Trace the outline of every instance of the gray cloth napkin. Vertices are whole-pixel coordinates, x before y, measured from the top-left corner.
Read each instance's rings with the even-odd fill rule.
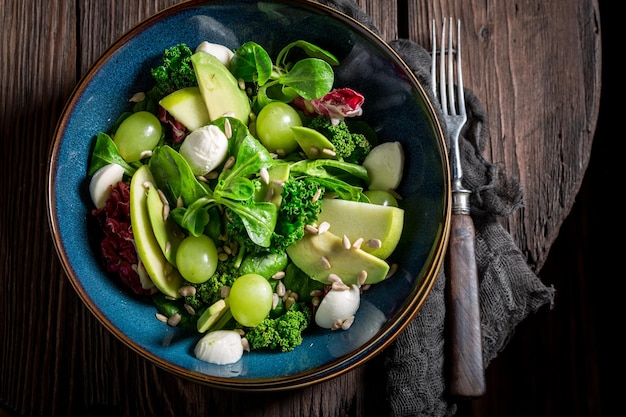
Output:
[[[518,181],[509,180],[498,167],[485,159],[482,153],[489,135],[486,113],[481,103],[472,91],[465,89],[465,98],[468,111],[468,122],[462,133],[460,141],[465,186],[471,191],[471,214],[476,230],[476,258],[479,280],[479,290],[484,363],[486,367],[503,350],[520,322],[546,304],[553,305],[555,289],[544,285],[528,266],[523,255],[506,230],[498,222],[496,218],[509,216],[522,205],[522,190]],[[447,393],[447,384],[444,327],[446,311],[445,299],[446,271],[442,270],[422,308],[408,326],[383,354],[387,376],[386,388],[390,416],[452,416],[457,410],[455,400]],[[430,78],[430,53],[410,40],[388,40],[389,45],[400,55],[424,86],[428,86]],[[370,17],[352,0],[317,0],[358,20],[380,36]],[[432,103],[439,103],[432,97]]]

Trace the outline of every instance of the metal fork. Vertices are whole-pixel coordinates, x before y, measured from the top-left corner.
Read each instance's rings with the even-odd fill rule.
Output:
[[[451,142],[450,153],[452,196],[452,212],[448,260],[447,306],[450,343],[450,393],[458,397],[471,398],[484,394],[485,389],[477,273],[475,253],[475,229],[470,214],[469,196],[471,192],[462,186],[463,175],[459,146],[459,138],[461,131],[467,120],[462,78],[460,20],[457,20],[456,41],[456,51],[453,47],[453,21],[450,17],[448,28],[448,44],[446,49],[446,21],[444,17],[441,35],[441,50],[437,52],[436,22],[432,22],[432,34],[431,89],[440,102],[444,120],[448,129]],[[437,84],[437,68],[439,75],[439,81]],[[439,57],[439,69],[436,65]],[[456,71],[456,87],[454,75]]]

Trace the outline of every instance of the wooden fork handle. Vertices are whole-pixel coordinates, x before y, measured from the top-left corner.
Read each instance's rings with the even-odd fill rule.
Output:
[[[479,296],[475,254],[475,229],[471,217],[467,214],[453,214],[451,218],[451,229],[448,258],[448,286],[447,297],[448,319],[450,343],[450,393],[456,397],[471,398],[481,396],[485,392],[484,369],[482,351],[482,340],[480,318]]]

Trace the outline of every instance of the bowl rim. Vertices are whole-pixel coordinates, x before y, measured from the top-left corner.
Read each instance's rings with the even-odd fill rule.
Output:
[[[377,335],[349,354],[327,362],[322,366],[299,373],[271,379],[257,378],[222,378],[181,367],[154,354],[139,346],[119,330],[94,304],[81,283],[61,240],[55,202],[57,197],[54,182],[59,147],[69,122],[69,115],[96,72],[116,51],[136,35],[161,20],[186,10],[218,4],[228,3],[228,0],[189,0],[165,8],[138,23],[122,34],[100,55],[79,80],[65,104],[49,148],[47,180],[47,214],[56,252],[67,277],[83,303],[102,325],[126,346],[152,363],[178,376],[210,386],[238,391],[275,391],[300,388],[326,381],[348,372],[367,362],[390,345],[415,317],[427,299],[442,268],[449,238],[451,214],[451,192],[448,155],[446,149],[444,131],[430,98],[423,86],[400,55],[380,36],[364,24],[339,10],[313,0],[267,0],[268,3],[278,3],[310,8],[318,12],[332,17],[351,27],[366,39],[370,39],[386,52],[410,80],[410,84],[419,91],[436,132],[442,160],[445,194],[442,199],[444,208],[440,238],[428,257],[430,265],[422,274],[424,278],[406,306],[382,326]],[[251,0],[240,0],[242,2],[257,3]]]

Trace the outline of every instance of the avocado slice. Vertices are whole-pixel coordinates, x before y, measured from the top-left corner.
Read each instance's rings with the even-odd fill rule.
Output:
[[[247,126],[251,109],[249,99],[245,91],[240,88],[238,82],[226,66],[214,56],[205,52],[200,51],[195,53],[191,56],[191,60],[198,83],[199,89],[206,106],[211,122],[227,114],[232,114]]]
[[[168,262],[160,247],[150,222],[147,203],[147,191],[144,184],[150,184],[154,187],[154,178],[147,165],[142,165],[132,176],[130,188],[130,208],[131,224],[138,254],[145,267],[146,271],[157,288],[164,294],[174,298],[181,297],[178,290],[182,284],[183,279],[173,265]]]
[[[201,93],[199,87],[195,86],[191,86],[177,90],[161,99],[159,103],[166,111],[190,131],[209,124],[211,120]]]
[[[306,155],[308,159],[318,159],[322,158],[333,159],[337,159],[333,156],[322,152],[324,149],[335,150],[335,146],[321,133],[314,129],[302,126],[292,126],[291,128],[294,134],[295,139]]]
[[[175,266],[176,252],[185,235],[179,226],[171,218],[164,219],[164,204],[160,196],[156,185],[148,188],[146,200],[150,222],[156,239],[163,253],[168,261]]]
[[[332,273],[338,275],[346,285],[358,284],[358,277],[362,269],[368,273],[365,283],[372,284],[382,281],[386,276],[389,270],[389,265],[385,261],[362,250],[353,248],[346,249],[341,238],[329,231],[319,234],[307,234],[299,241],[287,248],[287,253],[295,265],[312,278],[325,284],[329,284],[328,275]],[[330,267],[323,262],[321,258],[326,258]]]

